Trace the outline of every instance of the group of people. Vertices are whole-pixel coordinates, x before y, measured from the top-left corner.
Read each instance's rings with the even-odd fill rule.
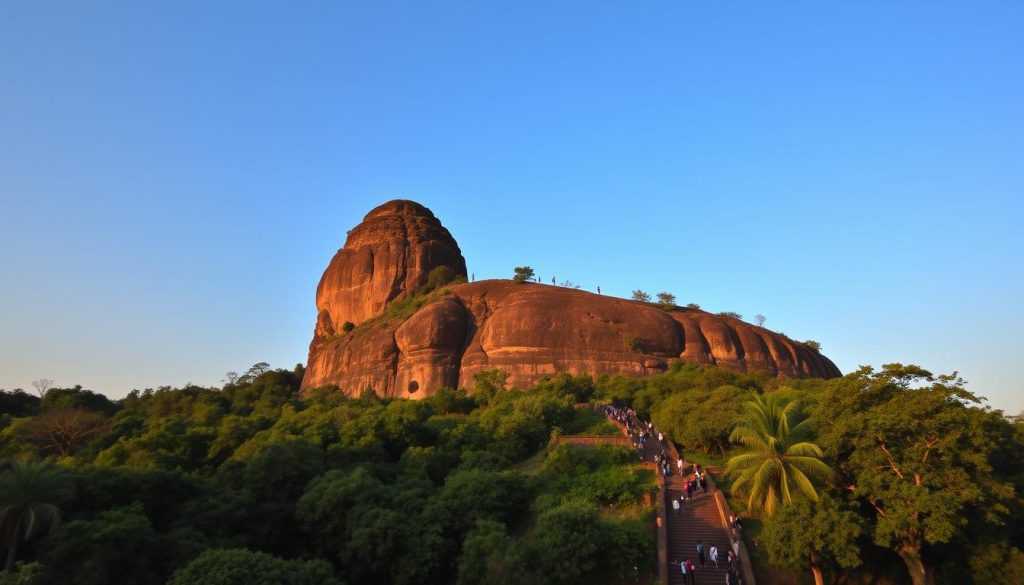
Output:
[[[699,540],[696,549],[697,565],[689,557],[681,561],[671,563],[679,565],[685,582],[690,585],[694,585],[696,569],[705,568],[708,560],[715,565],[715,569],[721,569],[720,560],[726,569],[725,579],[726,585],[738,585],[742,582],[738,563],[739,542],[734,540],[731,548],[727,550],[726,559],[721,559],[718,547],[713,545],[708,548]]]
[[[665,434],[657,430],[652,422],[639,419],[635,410],[627,407],[617,407],[610,405],[601,405],[600,408],[606,416],[620,423],[626,430],[638,455],[642,460],[647,441],[657,440],[658,451],[655,456],[655,463],[662,477],[666,478],[673,473],[673,466],[680,477],[685,477],[683,494],[671,500],[673,510],[677,516],[681,516],[686,502],[692,500],[698,489],[704,494],[708,493],[708,483],[705,470],[698,464],[694,463],[688,477],[684,476],[686,464],[681,457],[672,462],[668,455]],[[739,540],[742,527],[740,517],[730,513],[729,524],[731,546],[727,547],[724,558],[720,556],[719,548],[714,545],[707,547],[699,540],[696,549],[696,564],[689,558],[671,564],[680,566],[685,582],[691,585],[695,582],[694,577],[696,569],[706,567],[708,561],[714,564],[716,569],[725,568],[725,584],[736,585],[742,583],[739,566]]]

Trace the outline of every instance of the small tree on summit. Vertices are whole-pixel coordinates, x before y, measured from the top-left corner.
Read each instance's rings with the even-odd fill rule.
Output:
[[[755,322],[756,322],[758,326],[763,327],[764,324],[766,320],[766,317],[762,314],[759,314],[755,315]]]
[[[533,279],[535,275],[534,270],[528,266],[514,267],[514,275],[512,279],[515,283],[521,284]]]
[[[632,295],[632,299],[636,301],[645,302],[651,302],[651,296],[643,290],[638,289],[633,291]]]
[[[676,301],[676,297],[672,294],[667,292],[661,292],[657,294],[658,304],[664,307],[670,307],[675,306]]]

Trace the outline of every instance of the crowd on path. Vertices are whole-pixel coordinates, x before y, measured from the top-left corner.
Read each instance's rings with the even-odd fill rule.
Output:
[[[709,493],[706,471],[697,463],[689,465],[680,457],[670,463],[665,434],[656,429],[652,421],[643,421],[632,408],[598,405],[603,414],[623,425],[639,458],[643,460],[648,441],[656,441],[655,464],[664,482],[674,471],[683,480],[684,492],[677,498],[670,498],[673,511],[677,517],[681,517],[687,502],[693,500],[696,495],[704,495]],[[741,585],[742,581],[739,559],[742,520],[731,512],[727,523],[730,534],[730,547],[726,548],[725,558],[721,558],[719,548],[714,545],[707,547],[699,540],[696,549],[696,564],[689,558],[679,561],[671,561],[670,565],[679,565],[685,583],[693,585],[697,569],[706,567],[709,560],[716,569],[725,568],[725,584],[730,585]]]

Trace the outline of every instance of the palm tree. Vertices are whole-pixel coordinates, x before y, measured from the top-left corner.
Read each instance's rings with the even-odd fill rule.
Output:
[[[744,415],[730,435],[730,441],[748,447],[748,451],[730,458],[726,465],[726,473],[734,476],[733,489],[748,494],[748,509],[754,513],[762,512],[770,517],[781,504],[791,503],[795,494],[813,500],[818,500],[815,482],[826,482],[832,478],[833,472],[821,459],[823,455],[821,448],[808,440],[810,433],[810,420],[801,414],[796,402],[788,401],[776,392],[765,395],[756,395],[744,405]]]
[[[71,496],[72,492],[71,481],[63,471],[46,463],[13,461],[0,476],[0,533],[7,548],[5,570],[12,570],[21,544],[40,534],[51,532],[60,524],[60,514],[57,504]]]

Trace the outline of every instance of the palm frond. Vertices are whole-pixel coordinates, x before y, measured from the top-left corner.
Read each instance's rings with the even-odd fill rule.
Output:
[[[789,446],[784,453],[788,456],[804,456],[821,458],[824,455],[822,449],[814,443],[808,442],[800,442]]]
[[[790,476],[793,480],[794,484],[797,488],[799,492],[806,496],[813,501],[818,501],[818,496],[817,491],[810,479],[800,470],[794,467],[790,467]]]

